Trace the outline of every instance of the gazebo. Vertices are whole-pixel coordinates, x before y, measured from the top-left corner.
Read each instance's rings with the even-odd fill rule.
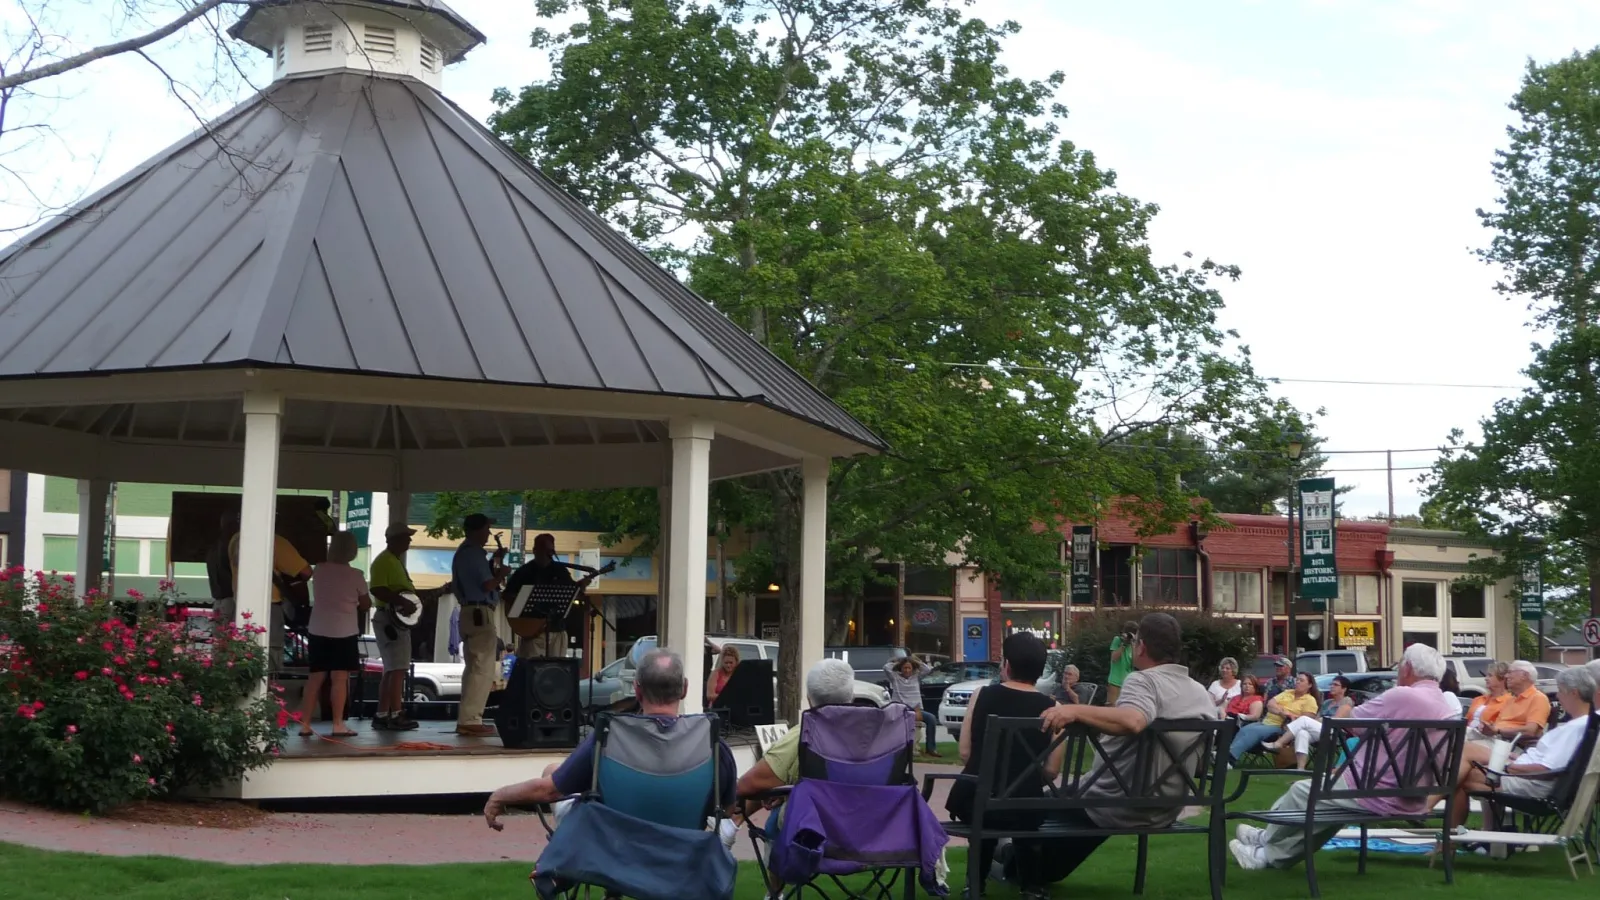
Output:
[[[698,649],[704,638],[709,481],[799,465],[804,479],[801,664],[821,658],[827,475],[831,458],[881,450],[881,440],[440,94],[441,71],[485,39],[444,3],[427,0],[258,0],[230,33],[273,56],[276,77],[270,87],[0,253],[0,466],[79,479],[82,511],[99,507],[112,480],[242,486],[239,610],[267,617],[275,494],[280,487],[384,491],[402,498],[412,491],[662,487],[666,547],[662,631],[668,646]],[[80,515],[80,556],[103,542],[103,516]],[[691,685],[702,679],[700,653],[685,653]]]

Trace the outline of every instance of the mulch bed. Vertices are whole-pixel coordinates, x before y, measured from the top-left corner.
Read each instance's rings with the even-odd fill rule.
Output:
[[[236,801],[212,800],[203,799],[193,800],[174,799],[157,801],[141,801],[113,809],[105,814],[105,818],[141,824],[236,829],[247,828],[262,824],[273,815],[252,805]]]

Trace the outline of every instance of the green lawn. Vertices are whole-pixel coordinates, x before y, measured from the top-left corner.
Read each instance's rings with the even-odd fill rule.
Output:
[[[220,900],[477,900],[487,897],[531,897],[527,862],[416,867],[396,866],[342,867],[320,865],[230,866],[162,858],[120,858],[51,853],[0,844],[0,897],[36,900],[213,898]],[[1440,870],[1429,870],[1423,858],[1373,856],[1366,876],[1356,875],[1355,853],[1324,853],[1317,859],[1324,896],[1341,900],[1394,900],[1422,896],[1471,900],[1505,900],[1508,896],[1560,900],[1600,897],[1600,877],[1585,875],[1573,883],[1557,854],[1548,851],[1497,862],[1475,857],[1462,857],[1455,887],[1445,886]],[[1209,897],[1203,839],[1195,836],[1153,840],[1146,896],[1150,900],[1205,900]],[[1108,843],[1080,870],[1053,890],[1059,898],[1131,898],[1135,840],[1118,838]],[[1293,900],[1307,896],[1303,869],[1242,873],[1229,861],[1227,897]],[[738,900],[760,900],[762,892],[754,864],[743,864],[740,873]],[[1280,784],[1261,784],[1247,793],[1239,808],[1266,806],[1280,791]],[[958,896],[964,852],[951,852],[953,896]],[[1009,900],[1015,892],[995,885],[987,895],[995,900]]]

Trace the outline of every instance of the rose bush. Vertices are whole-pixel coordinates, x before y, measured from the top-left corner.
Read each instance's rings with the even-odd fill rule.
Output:
[[[20,800],[74,810],[95,811],[192,787],[210,787],[271,763],[281,748],[283,729],[293,719],[275,693],[258,694],[266,672],[265,651],[255,642],[258,626],[224,630],[207,644],[190,643],[180,624],[126,616],[109,600],[92,592],[85,603],[74,598],[70,579],[13,568],[0,573],[0,760],[0,794]]]

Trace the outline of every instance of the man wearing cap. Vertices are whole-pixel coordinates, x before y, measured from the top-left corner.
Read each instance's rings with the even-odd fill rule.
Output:
[[[496,650],[500,589],[509,570],[501,564],[498,551],[492,563],[484,550],[492,532],[493,521],[479,512],[465,516],[463,523],[465,538],[455,553],[452,564],[452,581],[456,595],[462,606],[460,625],[464,663],[461,700],[459,708],[457,733],[470,736],[489,736],[495,733],[493,727],[483,722],[484,708],[498,674]]]
[[[534,537],[530,559],[512,574],[506,584],[506,597],[514,599],[523,586],[555,584],[568,585],[579,583],[586,586],[593,580],[592,575],[580,580],[574,578],[568,566],[555,558],[555,537],[547,532]],[[570,634],[581,633],[584,625],[584,611],[581,602],[574,604],[565,620],[550,622],[547,631],[539,637],[520,639],[516,655],[522,658],[530,658],[542,655],[566,656]]]
[[[396,615],[410,615],[415,611],[417,603],[401,595],[416,591],[403,561],[415,530],[403,524],[392,524],[385,530],[386,548],[373,559],[370,569],[369,588],[375,606],[372,627],[383,663],[383,673],[378,690],[378,707],[372,726],[378,730],[415,730],[419,724],[403,713],[404,682],[412,661],[412,636],[410,630],[396,619]]]
[[[1275,663],[1273,678],[1262,686],[1262,696],[1269,698],[1273,698],[1286,691],[1294,691],[1295,676],[1292,662],[1285,657],[1280,657]]]

